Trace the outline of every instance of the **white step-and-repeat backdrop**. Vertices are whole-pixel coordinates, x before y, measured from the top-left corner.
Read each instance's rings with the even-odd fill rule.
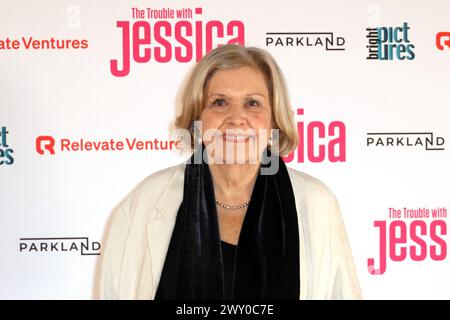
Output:
[[[187,74],[202,55],[221,44],[234,42],[266,49],[275,57],[285,74],[298,126],[300,144],[296,152],[285,159],[288,165],[322,179],[335,193],[340,202],[365,299],[450,298],[450,231],[448,226],[450,205],[450,2],[446,0],[422,1],[391,0],[304,1],[292,0],[270,1],[105,1],[74,0],[62,1],[2,1],[0,7],[0,299],[89,299],[97,297],[96,278],[105,228],[112,210],[138,182],[153,172],[184,161],[170,132],[177,109],[181,87]]]

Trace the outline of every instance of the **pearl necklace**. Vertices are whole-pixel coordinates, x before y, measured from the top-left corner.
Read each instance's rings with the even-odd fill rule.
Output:
[[[247,207],[248,206],[250,201],[247,201],[242,204],[238,205],[227,205],[220,202],[216,199],[215,198],[215,202],[220,206],[225,209],[232,210],[236,210]]]

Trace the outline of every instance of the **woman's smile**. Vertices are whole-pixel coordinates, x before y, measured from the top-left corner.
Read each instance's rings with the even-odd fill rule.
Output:
[[[255,136],[253,135],[248,135],[236,133],[227,133],[229,132],[226,133],[221,135],[222,138],[224,142],[235,143],[247,143],[250,141],[255,139]]]

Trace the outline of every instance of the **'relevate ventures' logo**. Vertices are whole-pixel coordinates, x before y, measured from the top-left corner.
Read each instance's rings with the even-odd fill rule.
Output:
[[[36,140],[36,150],[39,154],[44,155],[45,152],[48,152],[53,155],[55,154],[54,145],[55,147],[55,139],[51,136],[38,136]]]
[[[409,32],[410,28],[405,21],[401,27],[388,27],[366,28],[367,32],[366,38],[368,39],[368,53],[367,60],[396,60],[394,59],[403,60],[413,60],[415,57],[414,49],[415,45],[410,42]]]
[[[122,31],[122,60],[110,59],[110,68],[111,74],[117,77],[123,77],[129,74],[132,61],[139,63],[147,63],[152,60],[159,63],[167,63],[173,61],[184,63],[200,60],[204,54],[221,45],[235,43],[244,45],[244,22],[237,20],[225,22],[218,20],[202,21],[203,8],[183,8],[179,9],[167,8],[158,9],[152,8],[131,8],[131,15],[132,21],[121,20],[117,22],[117,27]]]
[[[1,127],[0,132],[0,165],[11,165],[14,163],[14,159],[12,153],[13,155],[14,151],[10,146],[8,143],[7,136],[9,132],[6,127]]]
[[[180,140],[163,140],[156,138],[149,140],[144,140],[136,138],[115,139],[113,138],[101,140],[92,140],[84,138],[75,139],[65,138],[56,138],[52,136],[47,135],[43,136],[38,136],[35,141],[36,151],[38,154],[43,155],[47,154],[54,155],[61,152],[112,152],[145,151],[152,151],[179,150],[182,148]]]
[[[440,32],[436,34],[436,46],[439,50],[450,49],[450,32]]]

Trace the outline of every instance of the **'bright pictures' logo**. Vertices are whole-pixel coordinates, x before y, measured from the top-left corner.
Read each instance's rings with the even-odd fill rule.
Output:
[[[1,127],[0,132],[0,165],[11,165],[14,163],[14,159],[13,155],[14,151],[11,147],[8,141],[8,136],[9,132],[6,127]]]
[[[402,26],[398,27],[386,27],[366,28],[367,33],[366,37],[368,40],[368,55],[365,59],[369,60],[413,60],[415,56],[414,50],[415,46],[410,42],[410,28],[407,22],[404,22]]]

